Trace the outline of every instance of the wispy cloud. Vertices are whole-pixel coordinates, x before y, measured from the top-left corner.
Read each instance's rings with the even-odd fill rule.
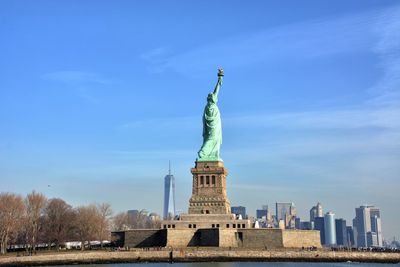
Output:
[[[141,58],[148,61],[153,62],[159,60],[159,58],[165,55],[167,50],[165,47],[158,47],[151,50],[145,52],[140,55]]]
[[[173,55],[166,53],[165,48],[157,48],[142,55],[142,59],[146,61],[148,68],[154,72],[161,72],[167,70],[172,70],[186,75],[201,72],[205,72],[222,64],[226,67],[233,68],[251,64],[265,62],[269,65],[285,64],[289,61],[309,59],[349,52],[368,52],[378,57],[381,77],[369,91],[371,96],[367,103],[374,105],[390,105],[395,106],[400,104],[400,19],[400,6],[332,18],[328,18],[281,26],[267,29],[249,34],[237,35],[211,43],[205,44],[193,49]]]
[[[76,88],[76,92],[78,96],[84,99],[89,102],[94,103],[100,103],[99,97],[98,99],[91,91],[94,91],[92,90],[86,87],[84,87],[80,86]]]
[[[319,110],[303,112],[287,112],[271,113],[267,112],[244,114],[234,114],[222,115],[223,123],[224,128],[253,128],[278,127],[284,129],[313,130],[321,129],[332,130],[346,130],[374,128],[379,129],[391,129],[400,130],[400,107],[384,107],[372,108],[368,106],[361,106],[352,108],[340,108],[329,110]],[[197,129],[201,128],[201,120],[199,116],[189,116],[185,117],[174,117],[152,118],[127,122],[117,128],[127,130],[141,128],[162,129]]]
[[[249,34],[236,35],[213,43],[208,43],[191,50],[170,56],[158,49],[149,51],[149,56],[142,57],[151,66],[160,70],[166,70],[170,69],[185,74],[207,70],[221,64],[230,68],[267,61],[271,64],[275,64],[289,60],[306,59],[353,51],[372,51],[376,42],[381,39],[381,35],[386,33],[388,40],[397,30],[397,26],[388,24],[398,23],[399,9],[384,9],[383,10],[371,11],[344,17],[331,18],[309,21],[271,28]],[[377,24],[384,27],[389,32],[383,33],[374,30]],[[383,42],[380,46],[387,46]]]
[[[176,158],[178,157],[187,158],[194,155],[192,150],[179,150],[175,149],[171,150],[170,149],[166,149],[164,150],[134,150],[136,151],[130,150],[115,150],[109,151],[109,153],[115,156],[119,157],[123,157],[141,159],[165,159],[166,155],[173,156]]]
[[[109,82],[109,81],[105,79],[98,74],[89,72],[77,71],[55,71],[57,72],[52,72],[42,75],[42,79],[68,83],[95,83],[104,84]]]
[[[94,91],[104,87],[112,82],[101,75],[96,73],[80,71],[57,71],[44,74],[40,77],[44,80],[51,81],[59,84],[63,84],[63,86],[73,91],[79,97],[90,103],[98,103],[100,102],[99,98],[95,95]]]
[[[382,72],[381,78],[369,91],[375,96],[368,102],[372,104],[400,106],[400,24],[400,6],[387,11],[385,15],[380,18],[374,29],[380,37],[374,48],[374,51],[378,56],[380,60],[380,68]]]
[[[151,50],[145,52],[140,55],[140,58],[148,63],[146,67],[149,72],[152,73],[159,73],[164,71],[164,65],[167,64],[168,60],[167,58],[169,54],[168,53],[168,49],[165,47],[158,47]]]
[[[246,115],[230,116],[226,117],[223,124],[228,127],[276,127],[298,129],[339,129],[348,130],[360,128],[384,128],[400,130],[400,108],[396,107],[382,107],[373,109],[369,107],[364,106],[356,108],[345,108],[330,110],[323,110],[304,112],[300,112],[266,113]]]
[[[171,117],[155,118],[151,118],[142,120],[135,120],[128,122],[122,124],[117,127],[120,129],[125,129],[125,130],[142,128],[149,128],[154,130],[161,129],[165,130],[172,129],[189,129],[187,128],[196,129],[201,127],[200,123],[202,118],[198,116],[182,116],[180,117]]]

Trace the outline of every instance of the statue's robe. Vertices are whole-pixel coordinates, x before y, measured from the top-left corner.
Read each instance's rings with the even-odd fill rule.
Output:
[[[207,104],[204,110],[203,119],[203,145],[198,153],[199,157],[199,160],[209,160],[213,161],[216,160],[220,160],[219,155],[220,146],[222,143],[222,131],[220,114],[217,104],[216,106],[217,99],[216,95],[212,94],[212,99],[209,99]]]

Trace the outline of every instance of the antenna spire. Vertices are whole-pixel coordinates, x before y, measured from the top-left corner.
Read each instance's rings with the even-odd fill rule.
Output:
[[[169,175],[171,175],[171,161],[169,159]]]

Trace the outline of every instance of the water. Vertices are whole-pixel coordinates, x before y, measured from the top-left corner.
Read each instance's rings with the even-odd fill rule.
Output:
[[[72,267],[382,267],[387,266],[387,264],[373,263],[315,263],[301,262],[297,263],[291,262],[206,262],[202,263],[176,263],[172,264],[166,263],[137,263],[139,264],[132,263],[108,264],[74,265]],[[389,266],[400,266],[400,264],[390,264]],[[72,265],[62,265],[60,267],[71,267]]]

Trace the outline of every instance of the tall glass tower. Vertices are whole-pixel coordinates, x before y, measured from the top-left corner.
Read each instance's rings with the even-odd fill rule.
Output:
[[[336,236],[335,217],[334,219],[335,214],[331,212],[327,212],[324,217],[324,221],[325,239],[325,245],[332,246],[336,245]]]
[[[171,175],[171,167],[169,162],[169,174],[165,176],[164,181],[164,204],[163,215],[163,219],[173,219],[176,213],[175,206],[175,179],[173,175]]]

